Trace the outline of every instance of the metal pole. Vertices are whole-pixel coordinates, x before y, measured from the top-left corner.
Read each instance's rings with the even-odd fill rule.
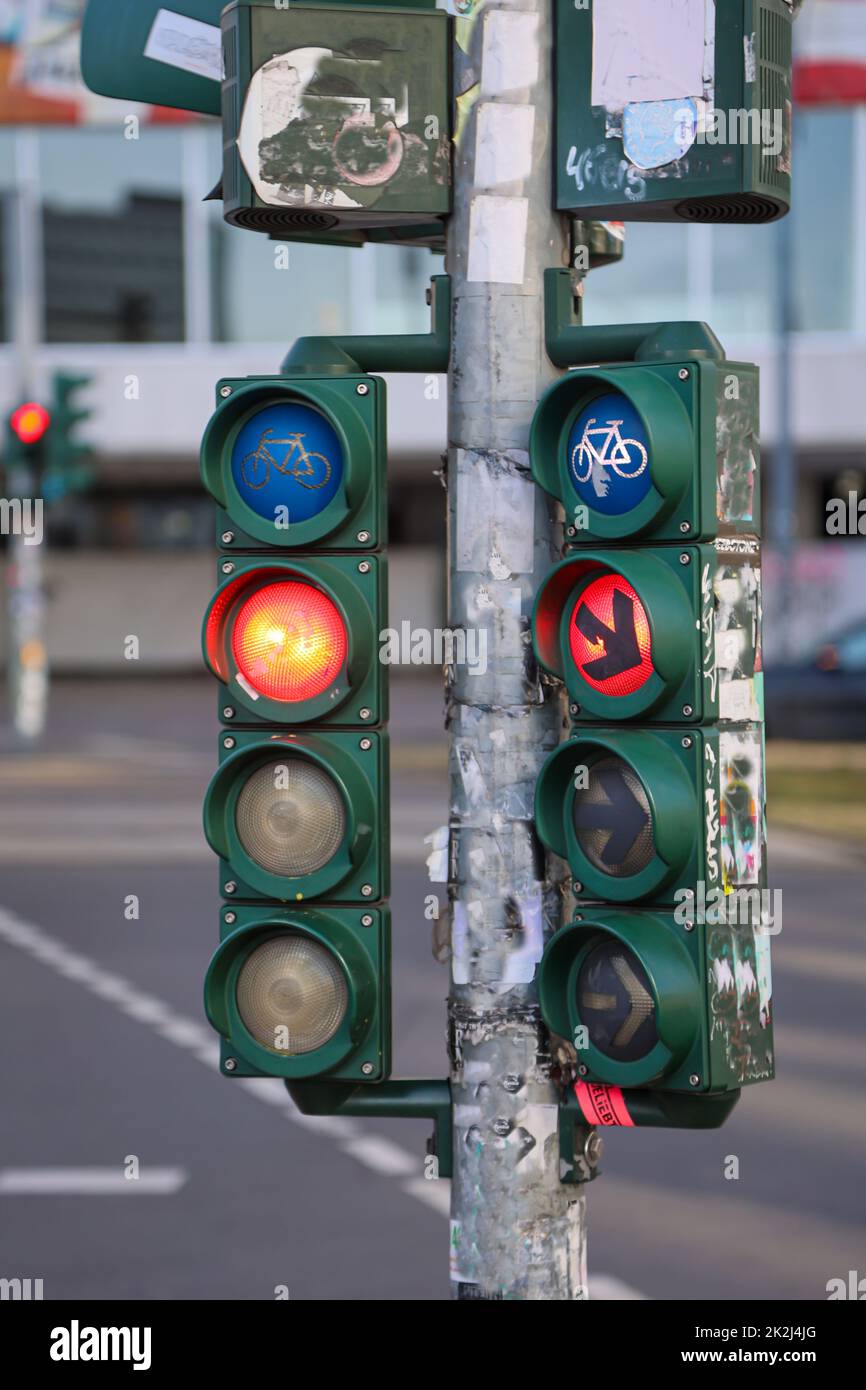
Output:
[[[47,715],[49,675],[45,637],[44,544],[29,544],[23,533],[10,535],[6,574],[7,606],[6,662],[10,705],[15,733],[23,741],[35,741],[43,733]],[[37,353],[42,337],[43,292],[42,273],[42,233],[38,135],[35,130],[21,129],[15,133],[16,182],[14,231],[11,240],[11,275],[7,279],[14,297],[12,319],[18,369],[19,401],[33,393]],[[10,496],[36,499],[40,482],[29,469],[6,479]]]
[[[462,121],[455,152],[455,206],[449,229],[448,262],[454,297],[453,346],[449,380],[449,599],[451,627],[466,634],[466,661],[454,659],[447,682],[451,751],[450,893],[452,920],[452,978],[449,1011],[454,1133],[451,1266],[453,1297],[467,1299],[569,1300],[586,1298],[584,1198],[559,1182],[556,1089],[532,980],[544,936],[560,923],[561,893],[548,878],[533,828],[533,790],[544,755],[561,739],[562,705],[540,684],[532,653],[529,624],[534,593],[559,554],[548,506],[528,475],[528,432],[539,394],[558,373],[544,353],[543,271],[568,264],[565,223],[552,209],[552,0],[499,0],[481,4],[456,24],[455,84]]]

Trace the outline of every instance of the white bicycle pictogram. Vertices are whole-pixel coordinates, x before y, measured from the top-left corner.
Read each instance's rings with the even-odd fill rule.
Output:
[[[620,430],[624,420],[611,420],[605,425],[598,425],[594,416],[587,420],[581,440],[572,451],[571,465],[576,481],[583,484],[591,479],[597,495],[602,497],[607,495],[609,484],[608,468],[612,470],[618,477],[627,480],[638,478],[647,467],[648,459],[647,449],[639,440],[623,437]],[[593,440],[601,440],[599,446]],[[633,451],[638,455],[636,460]]]

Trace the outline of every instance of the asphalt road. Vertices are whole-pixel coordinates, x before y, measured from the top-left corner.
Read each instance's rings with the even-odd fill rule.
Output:
[[[44,1297],[272,1299],[277,1289],[294,1299],[433,1300],[448,1297],[448,1184],[423,1180],[425,1123],[304,1120],[293,1110],[279,1082],[231,1081],[217,1074],[217,1042],[201,1013],[201,982],[217,936],[216,865],[199,832],[201,798],[215,760],[216,716],[210,683],[167,681],[57,685],[48,740],[35,756],[0,749],[0,1008],[4,1046],[0,1156],[0,1278],[43,1279]],[[596,1295],[675,1299],[823,1299],[828,1280],[866,1269],[863,1163],[866,1156],[862,863],[835,847],[779,836],[771,840],[775,884],[783,889],[784,929],[773,945],[779,1080],[746,1093],[725,1129],[714,1133],[636,1130],[608,1133],[603,1175],[589,1190],[589,1264]],[[394,680],[394,993],[396,1074],[445,1075],[444,1004],[449,976],[431,955],[423,837],[447,818],[439,697],[428,686]],[[132,894],[140,900],[139,920],[127,920],[124,904]]]

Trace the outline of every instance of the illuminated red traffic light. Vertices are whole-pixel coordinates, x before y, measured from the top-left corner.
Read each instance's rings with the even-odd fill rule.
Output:
[[[348,641],[345,623],[334,603],[319,589],[300,581],[291,580],[272,583],[254,591],[240,608],[232,630],[232,650],[239,672],[259,694],[280,702],[304,702],[328,691],[346,662]]]
[[[42,406],[35,402],[29,402],[21,405],[13,413],[10,420],[11,428],[19,440],[26,445],[35,444],[44,436],[50,425],[51,419],[49,412]]]
[[[640,689],[653,673],[650,629],[646,611],[634,589],[621,574],[608,573],[592,580],[580,593],[574,606],[569,625],[569,643],[572,657],[583,679],[596,690],[615,697],[628,696]]]

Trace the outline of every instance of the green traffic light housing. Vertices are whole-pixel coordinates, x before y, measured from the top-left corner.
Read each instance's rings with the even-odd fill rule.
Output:
[[[205,1008],[209,1021],[221,1037],[221,1070],[232,1076],[272,1076],[295,1080],[318,1077],[363,1083],[383,1081],[390,1073],[390,912],[382,906],[349,908],[329,905],[321,909],[304,908],[302,912],[263,904],[228,908],[223,915],[220,945],[212,960],[205,981]]]
[[[210,604],[204,621],[203,646],[206,663],[222,683],[219,695],[221,710],[239,723],[291,725],[312,723],[376,725],[386,720],[388,690],[385,667],[379,659],[378,639],[387,611],[387,564],[383,557],[332,555],[307,559],[270,555],[220,558],[219,571],[226,577]]]
[[[721,535],[751,534],[760,529],[757,369],[753,365],[710,360],[683,360],[577,369],[553,384],[541,399],[531,428],[530,453],[533,479],[564,506],[567,542],[573,545],[623,540],[710,541]]]
[[[735,0],[691,7],[689,26],[683,23],[683,6],[629,6],[628,25],[622,23],[620,5],[564,3],[555,6],[555,159],[556,207],[589,218],[620,218],[630,221],[757,224],[772,221],[789,211],[791,191],[792,68],[792,5],[789,0]]]
[[[217,386],[217,409],[204,434],[201,450],[201,473],[204,485],[217,504],[217,536],[241,549],[266,545],[292,549],[314,546],[320,549],[376,548],[387,541],[387,522],[385,488],[386,450],[385,440],[386,390],[383,380],[364,374],[330,372],[327,376],[261,377],[222,380]]]
[[[604,911],[560,929],[549,942],[539,967],[538,983],[542,1014],[548,1029],[575,1046],[582,1076],[589,1081],[625,1087],[652,1085],[669,1090],[710,1090],[706,989],[700,973],[702,929],[688,933],[671,915]]]
[[[619,902],[657,900],[672,903],[678,890],[693,890],[698,880],[706,877],[706,858],[702,819],[704,749],[703,736],[661,729],[654,731],[592,729],[577,734],[554,750],[543,765],[536,787],[535,820],[538,835],[545,847],[567,861],[575,882],[575,895],[581,898]]]
[[[330,902],[374,902],[389,895],[388,735],[374,730],[365,736],[355,732],[269,734],[247,731],[220,735],[220,765],[208,789],[204,809],[205,836],[220,858],[222,892],[242,899],[263,897],[283,902],[328,898]]]

